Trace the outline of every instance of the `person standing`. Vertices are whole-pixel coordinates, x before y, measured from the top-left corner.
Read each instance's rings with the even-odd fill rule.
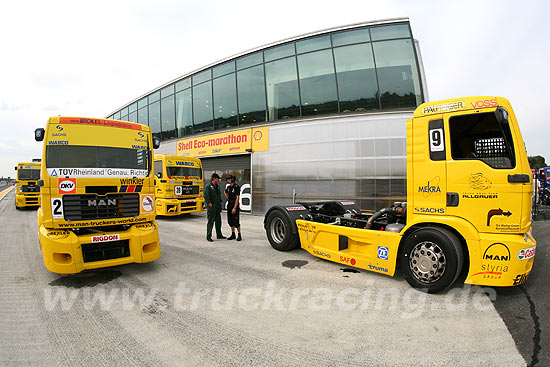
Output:
[[[237,239],[237,241],[242,241],[240,224],[239,217],[239,209],[240,187],[236,182],[236,177],[231,175],[226,178],[229,184],[225,190],[224,193],[227,200],[227,217],[228,223],[231,228],[232,232],[231,236],[226,239],[230,240]],[[235,238],[235,227],[238,232],[238,236]]]
[[[221,231],[221,194],[219,186],[220,177],[217,173],[213,173],[211,177],[211,183],[206,186],[204,190],[204,197],[206,205],[208,222],[207,223],[207,234],[206,238],[209,242],[213,242],[211,235],[214,224],[216,229],[217,239],[225,239]]]

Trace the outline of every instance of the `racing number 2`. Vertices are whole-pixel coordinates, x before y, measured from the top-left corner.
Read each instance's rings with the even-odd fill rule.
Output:
[[[63,210],[62,199],[60,198],[52,198],[51,201],[52,214],[52,218],[57,218],[55,219],[64,218],[63,214]]]

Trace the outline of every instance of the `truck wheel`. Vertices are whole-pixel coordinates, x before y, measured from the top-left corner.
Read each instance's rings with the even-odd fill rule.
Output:
[[[289,251],[298,247],[299,243],[299,237],[297,234],[293,234],[290,219],[283,213],[279,210],[273,210],[268,216],[266,220],[266,233],[271,246],[278,251]]]
[[[404,241],[399,260],[401,268],[407,281],[412,287],[417,288],[428,293],[437,293],[446,289],[452,285],[456,280],[461,272],[463,264],[463,250],[460,242],[455,234],[443,228],[424,228],[416,231],[409,235]]]

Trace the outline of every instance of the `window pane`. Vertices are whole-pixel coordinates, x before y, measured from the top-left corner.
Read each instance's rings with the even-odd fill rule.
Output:
[[[158,91],[150,95],[149,96],[149,103],[152,103],[158,101],[160,98],[160,92]]]
[[[137,110],[137,103],[134,103],[130,105],[129,108],[129,113],[133,112]]]
[[[269,121],[300,116],[297,75],[296,68],[296,57],[290,57],[265,64],[266,80],[268,103],[268,109]]]
[[[166,87],[161,90],[161,98],[167,97],[168,96],[174,94],[174,86],[173,84],[171,85]]]
[[[379,108],[378,96],[378,89],[371,46],[370,44],[359,44],[350,46],[334,48],[334,53],[340,102],[340,110],[343,112],[361,111]]]
[[[175,84],[175,91],[178,92],[185,89],[190,87],[191,85],[191,78],[187,78],[185,79],[180,81]]]
[[[380,91],[382,108],[394,108],[415,107],[421,104],[421,96],[419,78],[413,48],[412,40],[396,40],[394,41],[377,42],[373,43],[375,59]]]
[[[232,60],[230,61],[220,65],[213,68],[213,77],[216,77],[230,73],[235,71],[235,62],[236,61]]]
[[[120,115],[121,117],[120,110],[118,113],[117,111],[114,115],[114,119],[119,120],[120,120]]]
[[[302,105],[302,116],[338,112],[338,108],[335,77],[332,53],[330,49],[319,51],[298,56],[298,64],[300,79],[300,89]]]
[[[128,115],[129,111],[128,112],[128,107],[127,107],[121,110],[121,116],[125,116]]]
[[[147,101],[147,97],[145,97],[138,101],[138,109],[140,109],[147,106],[148,102]]]
[[[479,160],[484,162],[491,167],[499,169],[510,169],[515,167],[515,156],[513,146],[513,142],[509,124],[499,126],[494,113],[479,113],[450,117],[449,122],[451,141],[451,150],[453,159],[458,160],[462,159]]]
[[[377,27],[373,27],[370,29],[371,35],[373,41],[377,40],[390,39],[398,38],[411,37],[408,24],[400,24],[402,25],[381,26]]]
[[[207,82],[193,87],[193,100],[194,122],[194,132],[196,133],[213,130],[213,121],[212,98],[212,82]]]
[[[137,111],[130,113],[128,117],[128,121],[130,122],[137,123]]]
[[[239,123],[244,124],[266,121],[265,90],[263,65],[261,65],[237,72],[238,92],[238,101]]]
[[[233,126],[238,126],[237,106],[235,73],[227,75],[213,80],[214,96],[214,109],[215,129],[227,128]]]
[[[263,62],[262,53],[258,52],[253,54],[245,56],[241,58],[237,59],[237,69],[239,70],[252,66],[257,65]]]
[[[356,43],[366,42],[370,41],[370,38],[368,29],[362,29],[358,30],[337,33],[332,35],[332,42],[334,47],[338,46],[351,44]]]
[[[192,106],[191,89],[188,89],[176,94],[176,121],[178,133],[178,136],[185,136],[193,134],[192,111]]]
[[[151,129],[154,136],[161,138],[160,112],[160,101],[158,101],[153,103],[148,106],[149,110],[149,125]]]
[[[174,96],[172,95],[161,100],[161,104],[162,138],[164,139],[168,139],[176,137],[175,114]]]
[[[121,117],[121,120],[124,121],[128,121],[128,115],[125,115]]]
[[[192,81],[193,85],[196,85],[203,82],[211,79],[211,69],[209,69],[192,76]]]
[[[266,62],[269,61],[294,55],[295,54],[294,43],[284,45],[275,47],[264,51],[264,57]]]
[[[308,39],[301,41],[296,42],[296,49],[298,53],[302,53],[321,49],[330,47],[330,40],[328,35],[322,36]]]
[[[147,105],[146,107],[140,108],[138,111],[138,123],[142,124],[147,125],[149,124],[148,119],[148,110]]]

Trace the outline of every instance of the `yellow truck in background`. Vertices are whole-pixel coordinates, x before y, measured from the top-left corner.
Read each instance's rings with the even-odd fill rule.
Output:
[[[513,286],[523,284],[527,279],[533,266],[536,244],[531,231],[531,210],[533,190],[532,177],[522,136],[512,107],[507,99],[499,97],[467,97],[422,104],[415,111],[412,119],[407,120],[407,203],[398,203],[371,214],[364,213],[352,200],[317,202],[300,202],[292,205],[272,207],[266,214],[264,225],[269,242],[276,250],[287,251],[300,246],[314,256],[331,261],[387,275],[393,276],[398,265],[411,286],[430,293],[440,292],[451,286],[464,270],[465,283],[492,286]]]
[[[197,158],[158,154],[154,158],[154,164],[156,193],[156,214],[164,216],[174,216],[186,213],[201,212],[205,209],[203,194],[203,175],[201,161]]]
[[[36,185],[40,177],[41,164],[39,159],[28,162],[18,163],[15,169],[17,172],[17,177],[15,199],[15,205],[16,209],[32,206],[40,206],[40,186]]]
[[[35,140],[44,141],[40,181],[42,206],[38,211],[38,224],[39,240],[45,266],[49,270],[56,273],[76,273],[86,270],[131,263],[145,263],[159,258],[161,253],[157,225],[155,221],[154,192],[153,149],[160,145],[159,139],[153,138],[149,126],[122,121],[76,117],[51,117],[44,128],[35,129]]]

